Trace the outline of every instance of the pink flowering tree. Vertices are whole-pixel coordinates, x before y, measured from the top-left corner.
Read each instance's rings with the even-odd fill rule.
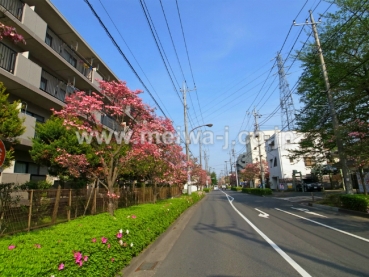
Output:
[[[185,157],[182,152],[182,148],[175,143],[176,137],[174,128],[170,120],[152,116],[151,119],[141,123],[137,127],[140,131],[133,134],[133,138],[136,143],[132,147],[132,149],[127,157],[130,162],[130,166],[126,168],[126,173],[131,173],[141,180],[150,182],[153,187],[154,202],[156,201],[158,192],[157,188],[161,185],[171,185],[176,184],[181,185],[184,180]]]
[[[114,190],[117,185],[117,179],[129,162],[128,155],[134,145],[139,143],[137,133],[140,132],[144,123],[151,120],[153,114],[153,110],[143,103],[139,95],[141,91],[132,91],[127,87],[125,82],[112,82],[100,81],[101,93],[88,93],[81,91],[66,97],[66,104],[62,110],[58,111],[53,110],[54,115],[64,120],[63,124],[68,130],[73,130],[78,138],[80,144],[88,144],[92,150],[92,154],[80,153],[79,154],[69,153],[63,149],[58,150],[60,154],[56,160],[62,167],[69,169],[70,174],[77,176],[82,173],[87,174],[91,176],[107,189],[108,196],[116,195]],[[109,197],[109,213],[114,214],[114,199]],[[97,159],[99,162],[91,163]]]
[[[7,26],[0,22],[0,40],[1,40],[7,37],[8,38],[12,40],[12,41],[16,43],[21,42],[26,43],[22,35],[21,35],[17,33],[15,28],[13,27]]]

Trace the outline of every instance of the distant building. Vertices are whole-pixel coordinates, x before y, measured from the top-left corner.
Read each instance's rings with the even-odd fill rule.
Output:
[[[89,92],[93,91],[98,92],[99,88],[98,80],[119,80],[114,74],[52,4],[49,0],[12,0],[8,1],[0,1],[0,10],[1,22],[6,25],[15,27],[18,33],[24,36],[26,44],[19,43],[15,44],[6,39],[0,41],[0,81],[3,82],[9,94],[9,101],[21,100],[20,114],[25,120],[26,131],[20,138],[20,143],[15,150],[15,161],[10,168],[5,169],[0,176],[0,183],[23,183],[27,181],[45,179],[48,173],[47,168],[39,166],[33,162],[29,154],[35,134],[35,128],[36,122],[45,122],[51,115],[50,108],[61,109],[65,104],[65,97],[79,90]],[[100,115],[102,123],[107,127],[113,129],[116,123],[106,115]],[[65,4],[73,6],[72,1]]]
[[[274,134],[265,142],[266,154],[266,158],[268,163],[270,175],[269,180],[271,189],[277,189],[282,182],[287,190],[287,185],[292,187],[293,170],[300,172],[303,178],[310,177],[312,167],[315,167],[315,157],[307,157],[296,160],[289,158],[289,150],[296,149],[299,147],[299,143],[304,137],[303,133],[292,131],[282,131],[276,130]]]

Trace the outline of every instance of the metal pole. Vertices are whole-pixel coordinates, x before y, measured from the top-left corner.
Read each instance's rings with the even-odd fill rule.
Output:
[[[311,9],[310,14],[311,23],[320,59],[322,69],[326,88],[327,94],[328,103],[331,115],[334,134],[336,138],[336,143],[342,169],[344,180],[346,187],[346,193],[353,194],[351,179],[349,173],[349,169],[348,169],[346,156],[344,152],[344,148],[343,143],[340,137],[340,134],[338,130],[339,126],[338,119],[335,108],[332,94],[328,77],[328,75],[320,42],[315,22],[313,16]]]
[[[186,95],[187,91],[186,84],[187,83],[183,82],[183,95],[184,111],[184,115],[185,133],[185,143],[187,162],[187,192],[189,196],[191,194],[190,181],[191,181],[190,170],[189,161],[190,163],[189,150],[189,138],[188,131],[187,114],[187,110]]]
[[[262,160],[261,146],[260,139],[260,132],[257,117],[260,116],[258,115],[254,108],[254,113],[253,111],[255,122],[255,134],[258,134],[258,139],[259,157],[260,161],[261,179],[261,188],[264,188],[265,176],[264,168]]]

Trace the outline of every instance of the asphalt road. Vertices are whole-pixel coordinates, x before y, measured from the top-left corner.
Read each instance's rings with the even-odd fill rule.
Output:
[[[231,191],[213,191],[204,199],[175,227],[162,240],[157,243],[152,251],[136,262],[123,276],[140,277],[159,276],[157,277],[206,276],[211,277],[266,276],[369,276],[369,219],[361,218],[333,212],[313,210],[286,199],[254,196]]]

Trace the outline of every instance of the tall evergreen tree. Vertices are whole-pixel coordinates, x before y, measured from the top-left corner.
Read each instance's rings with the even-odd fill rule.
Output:
[[[14,146],[19,143],[18,137],[24,133],[25,129],[23,125],[24,119],[19,118],[20,106],[21,105],[20,101],[15,101],[11,104],[8,100],[9,95],[5,93],[6,89],[1,81],[0,84],[0,139],[4,142],[6,150],[6,155],[4,163],[0,169],[4,169],[10,166],[12,161],[14,160]]]

